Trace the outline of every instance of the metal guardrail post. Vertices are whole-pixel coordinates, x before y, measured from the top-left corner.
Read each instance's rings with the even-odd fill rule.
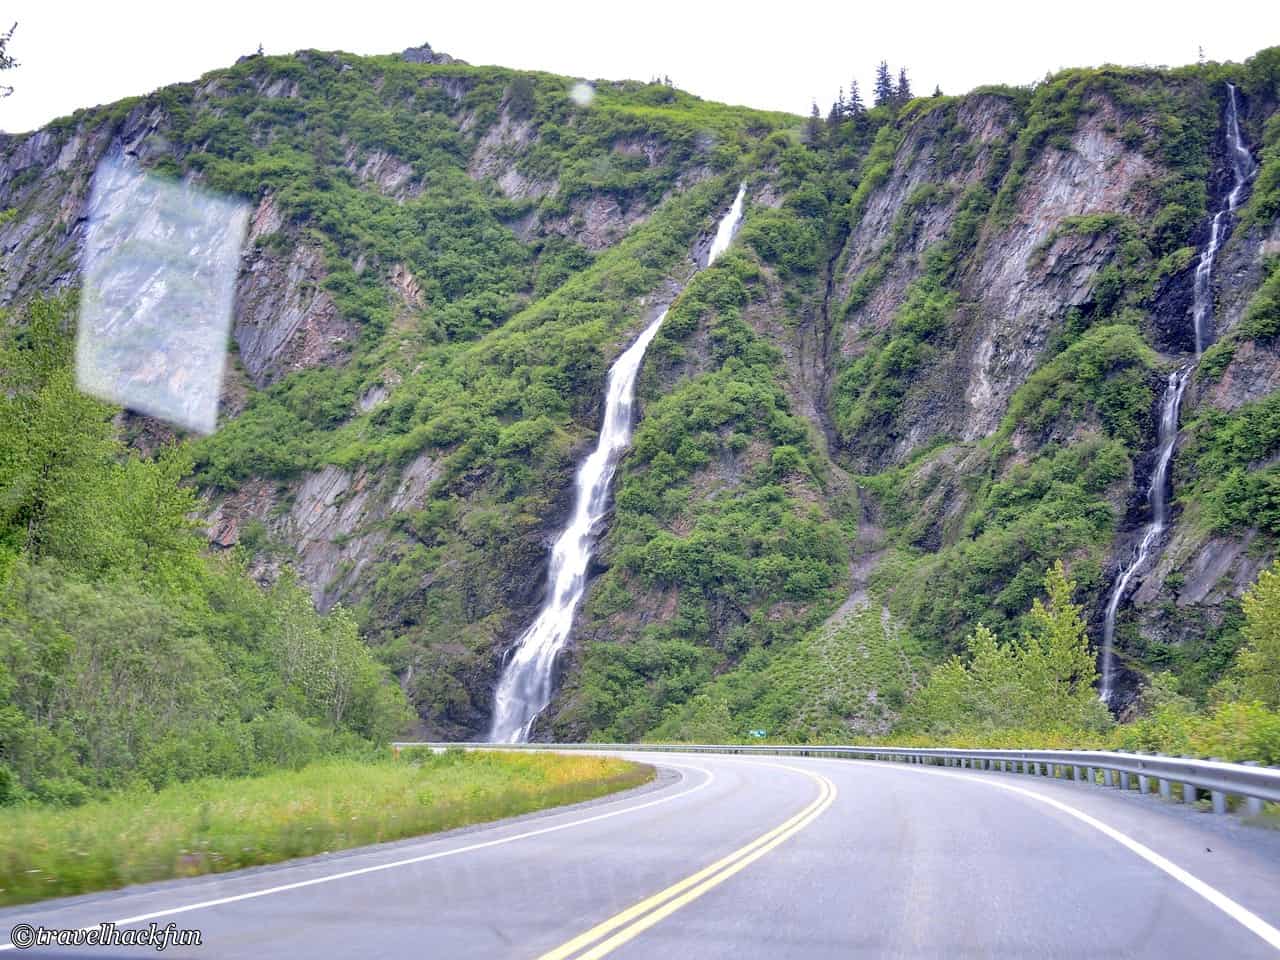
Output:
[[[1245,797],[1245,812],[1248,817],[1257,817],[1261,815],[1263,811],[1264,803],[1260,798],[1254,797]],[[1260,766],[1259,761],[1244,761],[1245,764],[1251,766]]]
[[[1144,774],[1140,773],[1136,776],[1138,783],[1138,789],[1141,794],[1146,795],[1150,792],[1150,788],[1149,777]]]
[[[1227,811],[1227,797],[1225,792],[1211,789],[1210,793],[1212,804],[1212,809],[1215,814],[1225,814]],[[1219,761],[1221,758],[1209,758],[1214,761]]]
[[[1198,802],[1198,791],[1194,784],[1185,781],[1181,783],[1182,791],[1182,802],[1194,804]],[[1185,754],[1179,755],[1179,759],[1188,759]]]

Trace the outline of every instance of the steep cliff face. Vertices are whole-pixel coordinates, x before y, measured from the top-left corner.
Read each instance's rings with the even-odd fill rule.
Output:
[[[1031,90],[993,89],[878,108],[805,139],[798,118],[708,104],[660,84],[597,83],[591,105],[574,102],[571,79],[469,66],[425,47],[378,59],[317,52],[253,59],[148,97],[78,114],[31,135],[0,139],[0,303],[75,285],[87,194],[96,162],[112,152],[244,198],[253,208],[240,271],[221,430],[194,444],[213,550],[243,549],[264,583],[292,564],[321,608],[345,603],[402,680],[432,736],[474,736],[485,728],[501,654],[532,617],[544,588],[548,546],[569,507],[575,464],[593,440],[606,368],[656,310],[671,307],[641,376],[639,421],[553,707],[539,729],[565,736],[673,733],[727,696],[734,715],[750,715],[779,676],[792,688],[806,650],[869,677],[816,692],[823,710],[774,718],[791,729],[882,731],[917,681],[923,659],[951,650],[977,621],[1012,630],[1051,561],[1066,557],[1095,618],[1143,520],[1160,391],[1168,369],[1188,358],[1193,261],[1227,186],[1222,125],[1225,80],[1240,87],[1246,137],[1262,161],[1277,134],[1274,56],[1243,67],[1069,71]],[[1233,649],[1236,597],[1274,553],[1280,520],[1243,518],[1230,504],[1262,493],[1254,474],[1274,470],[1277,450],[1240,444],[1280,389],[1280,351],[1264,295],[1280,251],[1278,208],[1261,189],[1237,214],[1214,271],[1216,338],[1185,398],[1175,475],[1176,521],[1158,563],[1138,578],[1117,638],[1134,686],[1149,669],[1171,663],[1203,690]],[[711,229],[741,181],[747,182],[747,216],[731,253],[703,272]],[[162,426],[125,416],[122,429],[145,451],[171,435]],[[844,621],[868,603],[881,621]]]
[[[871,148],[870,191],[858,197],[836,296],[845,298],[833,398],[843,445],[851,466],[872,474],[902,553],[879,580],[895,611],[940,641],[978,616],[1000,622],[1015,606],[976,602],[967,616],[939,611],[921,592],[976,562],[991,563],[990,592],[1015,594],[1027,566],[988,556],[983,543],[1001,544],[1035,567],[1049,551],[1072,557],[1100,621],[1103,598],[1145,520],[1161,371],[1190,360],[1193,253],[1207,241],[1209,215],[1223,204],[1231,184],[1224,135],[1226,84],[1078,74],[1022,103],[984,95],[937,107]],[[1223,413],[1255,408],[1275,392],[1275,342],[1236,333],[1268,271],[1267,258],[1278,224],[1256,214],[1256,203],[1232,218],[1233,235],[1214,265],[1215,331],[1224,346],[1199,374],[1181,409],[1187,433],[1174,491],[1184,511],[1156,565],[1140,574],[1122,612],[1121,652],[1138,672],[1150,664],[1196,665],[1193,687],[1225,664],[1240,594],[1275,553],[1274,536],[1243,522],[1207,521],[1196,494],[1207,489],[1196,460]],[[1095,508],[1115,517],[1087,532],[1063,528],[1058,543],[1003,539],[988,491],[1025,485],[1038,468],[1105,439],[1117,440],[1131,466],[1091,492]],[[1247,125],[1257,152],[1277,104],[1273,80],[1254,85]],[[1158,353],[1144,352],[1116,323],[1143,334]],[[957,228],[974,238],[959,249],[951,242]],[[1069,390],[1049,388],[1055,378],[1072,383]]]

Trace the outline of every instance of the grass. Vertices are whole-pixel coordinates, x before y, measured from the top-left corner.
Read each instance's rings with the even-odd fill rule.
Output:
[[[335,760],[249,779],[205,779],[152,792],[128,793],[75,808],[29,806],[0,809],[0,906],[121,887],[130,884],[227,871],[439,831],[589,799],[643,784],[653,777],[653,768],[612,758],[541,753],[457,752],[405,752],[398,761]]]

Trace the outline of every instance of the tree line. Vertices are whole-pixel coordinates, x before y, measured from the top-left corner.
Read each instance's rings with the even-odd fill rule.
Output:
[[[852,79],[847,92],[842,86],[825,117],[826,133],[831,134],[839,130],[844,123],[858,125],[864,122],[869,110],[880,109],[891,111],[898,109],[915,97],[907,69],[904,65],[898,69],[896,80],[888,62],[882,59],[877,66],[870,109],[866,104],[856,77]],[[821,143],[824,133],[824,120],[816,99],[811,106],[809,121],[806,125],[806,140],[811,144]],[[932,96],[942,97],[941,88],[936,86]]]

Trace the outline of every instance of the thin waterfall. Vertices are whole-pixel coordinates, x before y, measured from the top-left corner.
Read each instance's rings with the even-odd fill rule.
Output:
[[[584,594],[590,561],[609,500],[610,485],[618,463],[630,442],[635,382],[646,350],[667,314],[664,310],[614,363],[608,372],[604,415],[597,446],[579,467],[576,477],[576,496],[573,514],[553,545],[545,600],[534,622],[518,639],[508,655],[495,692],[494,713],[488,740],[496,743],[525,742],[538,715],[551,700],[555,661],[569,636],[577,608]],[[708,255],[708,266],[729,247],[742,216],[746,185],[741,185],[728,213],[721,219]]]
[[[1195,272],[1194,282],[1193,315],[1196,353],[1197,358],[1213,339],[1212,322],[1213,298],[1211,284],[1213,268],[1217,254],[1230,226],[1229,220],[1239,204],[1246,186],[1256,170],[1252,156],[1244,145],[1239,131],[1236,88],[1228,82],[1228,101],[1226,123],[1228,155],[1233,175],[1233,185],[1227,196],[1226,203],[1213,217],[1208,242],[1202,251]]]
[[[1180,405],[1195,365],[1194,361],[1183,365],[1169,375],[1161,403],[1161,416],[1158,430],[1156,463],[1147,492],[1150,519],[1133,554],[1116,579],[1105,613],[1101,665],[1100,699],[1109,705],[1114,693],[1114,633],[1119,608],[1132,581],[1159,549],[1169,521],[1169,471],[1177,439]],[[1234,182],[1224,204],[1213,217],[1208,241],[1201,252],[1194,276],[1192,312],[1194,327],[1196,361],[1213,338],[1212,321],[1213,300],[1212,273],[1217,254],[1231,226],[1230,219],[1239,204],[1248,183],[1256,171],[1256,166],[1240,135],[1236,87],[1227,83],[1226,140]]]
[[[1133,578],[1160,544],[1169,519],[1169,507],[1167,494],[1168,476],[1178,432],[1178,415],[1183,394],[1190,379],[1192,364],[1186,364],[1169,375],[1161,406],[1161,416],[1158,433],[1158,453],[1147,494],[1151,518],[1130,561],[1116,579],[1104,618],[1102,669],[1100,699],[1109,704],[1113,694],[1114,668],[1113,642],[1116,618],[1120,604]]]

